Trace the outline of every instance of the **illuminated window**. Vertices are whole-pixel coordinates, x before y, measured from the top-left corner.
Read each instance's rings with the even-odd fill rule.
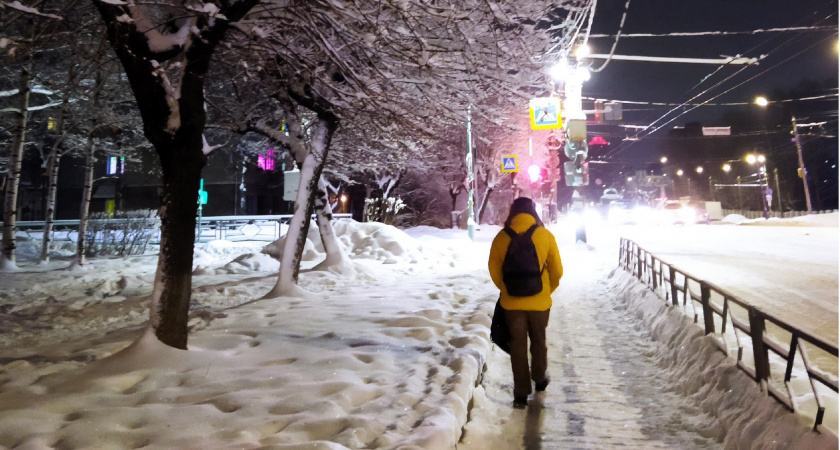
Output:
[[[258,155],[258,167],[266,171],[275,171],[274,149],[267,149],[265,153]]]
[[[125,166],[125,158],[123,157],[110,156],[107,158],[106,169],[106,174],[109,175],[123,174]]]

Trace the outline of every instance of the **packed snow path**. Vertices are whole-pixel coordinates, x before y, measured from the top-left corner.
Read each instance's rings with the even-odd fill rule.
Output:
[[[469,426],[461,449],[580,448],[719,448],[721,444],[715,430],[715,419],[704,414],[691,400],[670,391],[667,381],[658,376],[662,371],[653,358],[657,353],[648,333],[617,298],[606,279],[607,275],[585,245],[565,249],[563,254],[566,273],[554,298],[549,327],[549,370],[552,380],[546,392],[532,395],[528,408],[523,411],[512,410],[512,380],[508,356],[495,347],[488,361],[489,368],[483,384],[488,394],[473,414],[495,413],[499,433],[491,433],[492,427],[478,432]],[[480,421],[494,422],[491,418],[481,416]],[[496,408],[486,408],[487,401]]]
[[[48,267],[36,265],[40,243],[23,240],[19,248],[28,262],[20,272],[0,276],[0,448],[169,448],[481,449],[508,450],[544,448],[778,448],[837,449],[836,436],[810,432],[810,425],[766,396],[676,309],[672,309],[629,274],[617,269],[618,237],[592,233],[589,246],[572,242],[573,234],[561,224],[552,227],[560,245],[566,274],[557,293],[550,324],[552,384],[523,411],[512,409],[510,360],[488,342],[490,316],[498,292],[489,280],[486,263],[490,242],[500,227],[483,227],[472,243],[462,231],[420,227],[403,231],[382,224],[336,221],[337,234],[354,263],[335,271],[306,270],[324,257],[317,245],[317,230],[311,227],[300,284],[310,295],[261,300],[274,284],[278,261],[260,252],[264,244],[216,241],[195,247],[189,351],[174,350],[145,337],[126,349],[142,333],[155,267],[154,255],[123,258],[92,258],[86,272],[64,272],[68,259],[54,258]],[[836,283],[836,264],[827,278]],[[836,409],[826,422],[837,423]]]

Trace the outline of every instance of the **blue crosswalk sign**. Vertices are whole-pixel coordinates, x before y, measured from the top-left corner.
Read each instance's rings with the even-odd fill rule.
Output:
[[[503,173],[517,172],[518,170],[517,155],[506,155],[502,157],[501,169]]]

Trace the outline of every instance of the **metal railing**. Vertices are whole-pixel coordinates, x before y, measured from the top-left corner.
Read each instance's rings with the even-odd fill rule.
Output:
[[[814,211],[812,214],[807,211],[792,211],[792,210],[781,212],[777,210],[772,210],[768,211],[768,216],[772,218],[790,218],[797,217],[820,214],[828,214],[838,212],[838,210],[826,210]],[[721,211],[723,218],[730,214],[738,214],[742,215],[748,219],[756,219],[764,217],[764,211],[755,211],[732,209],[722,209]]]
[[[224,239],[237,238],[260,239],[277,239],[282,235],[283,227],[291,221],[292,215],[251,215],[249,216],[205,216],[196,220],[197,226],[202,230],[198,233],[201,239]],[[17,221],[16,226],[17,230],[24,232],[34,237],[39,237],[36,233],[43,233],[45,221]],[[53,220],[53,240],[57,233],[63,234],[64,238],[68,239],[66,232],[78,230],[79,220]],[[145,219],[122,218],[120,219],[91,219],[89,223],[113,226]],[[352,214],[332,214],[333,219],[346,218],[352,218]],[[250,230],[245,227],[252,226]]]
[[[718,349],[732,357],[726,340],[727,324],[731,324],[729,336],[734,335],[737,346],[737,366],[753,378],[766,392],[791,411],[799,412],[790,381],[797,355],[805,369],[817,408],[815,418],[814,431],[822,423],[826,408],[820,397],[815,382],[838,393],[838,377],[819,367],[837,371],[838,361],[838,346],[762,311],[731,293],[707,281],[698,279],[655,256],[629,239],[620,238],[619,266],[647,285],[668,304],[676,307],[691,308],[695,324],[702,318],[705,334],[714,336]],[[774,353],[784,362],[785,370],[783,379],[784,391],[779,385],[779,380],[772,378],[770,361]],[[789,338],[789,346],[778,341],[780,336]],[[751,347],[751,353],[743,352],[747,346]]]

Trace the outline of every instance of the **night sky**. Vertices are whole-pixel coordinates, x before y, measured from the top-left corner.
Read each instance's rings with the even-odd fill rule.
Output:
[[[837,92],[838,55],[837,48],[838,5],[836,0],[713,0],[705,1],[631,0],[622,34],[726,31],[730,32],[793,27],[828,27],[833,29],[818,31],[786,32],[770,32],[747,35],[688,37],[622,37],[618,43],[615,54],[689,58],[716,58],[741,54],[748,57],[768,56],[757,65],[749,68],[698,98],[695,102],[702,102],[745,81],[741,86],[712,101],[713,103],[750,102],[758,95],[768,95],[772,89],[792,89],[805,79],[822,83],[834,79],[833,93]],[[584,96],[629,101],[682,103],[735,73],[745,66],[725,67],[699,86],[693,87],[720,67],[715,65],[620,61],[613,60],[584,85]],[[593,53],[609,53],[625,7],[626,0],[599,0],[591,34],[609,34],[609,38],[591,38],[590,43]],[[720,122],[721,115],[729,106],[704,106],[675,120],[671,125],[681,125],[689,121],[701,121],[705,125],[727,125]],[[642,114],[634,113],[633,109],[649,108],[626,106],[625,119],[638,124],[646,124],[664,114],[669,108],[660,107]],[[592,68],[599,68],[605,60],[592,60]]]

